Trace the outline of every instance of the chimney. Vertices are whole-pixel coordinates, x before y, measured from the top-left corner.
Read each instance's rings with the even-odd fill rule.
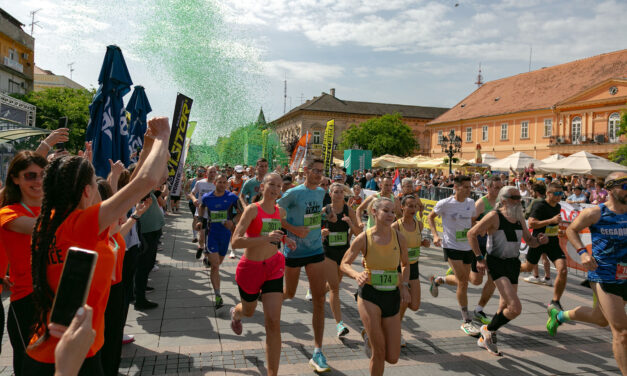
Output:
[[[334,98],[335,96],[335,88],[331,88],[330,91],[330,96],[331,94]]]

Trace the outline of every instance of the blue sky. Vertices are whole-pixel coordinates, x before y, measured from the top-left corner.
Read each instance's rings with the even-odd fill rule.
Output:
[[[192,116],[198,118],[200,130],[193,142],[211,141],[244,122],[254,120],[261,105],[269,121],[283,114],[283,80],[287,78],[288,109],[333,87],[340,99],[446,107],[452,106],[476,89],[474,83],[480,61],[485,81],[492,80],[528,71],[530,48],[532,70],[627,47],[627,33],[620,30],[620,17],[627,13],[627,2],[610,0],[602,1],[571,0],[567,1],[389,0],[232,0],[153,0],[121,1],[37,0],[3,1],[1,7],[26,24],[30,23],[29,11],[42,8],[37,17],[42,28],[35,28],[36,47],[35,55],[37,66],[69,76],[68,63],[74,62],[74,79],[86,87],[95,87],[106,44],[118,44],[124,52],[134,83],[144,85],[155,115],[171,116],[177,90],[195,98]],[[164,27],[158,47],[148,45],[156,39],[147,35],[156,18],[167,25],[164,15],[174,14],[190,20],[188,34],[180,38],[181,29]],[[195,55],[191,68],[197,67],[199,72],[177,69],[177,58],[158,58],[155,54],[165,51]],[[213,70],[201,65],[199,61],[213,62]],[[184,40],[190,40],[188,48],[179,47]]]

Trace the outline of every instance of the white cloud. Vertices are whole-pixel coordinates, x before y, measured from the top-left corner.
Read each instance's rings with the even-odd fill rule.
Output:
[[[312,62],[279,60],[264,62],[265,74],[272,78],[282,80],[286,77],[290,80],[309,82],[325,82],[331,79],[336,79],[342,76],[345,69],[339,65],[331,65]]]

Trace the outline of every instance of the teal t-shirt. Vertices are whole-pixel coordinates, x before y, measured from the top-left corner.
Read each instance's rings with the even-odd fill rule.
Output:
[[[303,184],[286,191],[280,200],[277,201],[278,205],[286,210],[287,217],[286,218],[287,222],[295,226],[306,226],[311,229],[305,238],[301,238],[288,231],[288,236],[296,242],[296,249],[291,249],[286,246],[283,251],[286,258],[301,258],[308,257],[323,253],[321,230],[321,226],[323,202],[325,190],[319,187],[311,190]]]
[[[152,198],[152,204],[147,210],[140,218],[140,225],[142,233],[147,233],[156,231],[161,229],[165,224],[164,214],[158,204],[157,199],[152,191],[149,196]]]
[[[250,204],[252,200],[259,192],[261,182],[256,177],[246,180],[243,185],[240,195],[245,199],[248,204]]]

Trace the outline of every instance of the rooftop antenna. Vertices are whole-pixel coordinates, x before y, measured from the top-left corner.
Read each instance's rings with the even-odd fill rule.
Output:
[[[286,74],[285,72],[284,89],[284,113],[286,113],[287,95],[287,85]]]
[[[530,73],[531,68],[532,54],[532,45],[530,45],[529,61],[529,66],[528,70]]]
[[[300,104],[303,104],[304,102],[304,93],[301,93],[300,100]]]
[[[36,26],[41,28],[40,24],[39,26],[39,21],[35,21],[35,17],[36,13],[42,10],[41,8],[30,12],[31,18],[31,23],[28,25],[31,27],[31,31],[30,34],[32,38],[34,31],[34,27]]]
[[[481,73],[481,63],[480,61],[478,74],[477,79],[477,81],[475,83],[478,87],[479,88],[484,84],[483,79],[483,77]]]
[[[69,63],[68,66],[70,70],[70,79],[72,79],[74,69],[73,66],[75,63],[73,62],[71,63]]]

